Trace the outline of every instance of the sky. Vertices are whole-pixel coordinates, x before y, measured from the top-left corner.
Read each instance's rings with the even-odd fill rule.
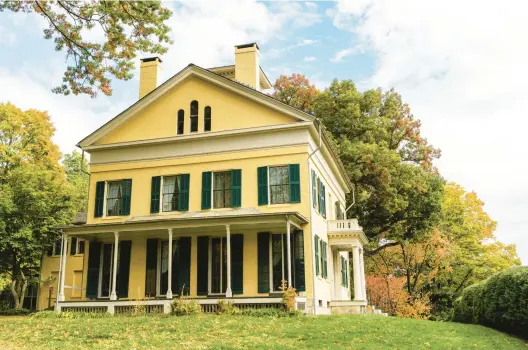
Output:
[[[515,245],[524,264],[528,264],[528,164],[528,147],[524,139],[528,122],[525,105],[528,76],[528,22],[526,18],[527,1],[482,1],[358,0],[327,2],[292,2],[214,1],[166,2],[174,12],[169,22],[174,43],[163,57],[163,81],[190,63],[206,68],[234,63],[234,45],[257,42],[261,50],[261,65],[272,82],[281,74],[302,73],[321,90],[334,79],[352,79],[361,91],[378,87],[397,90],[422,124],[422,132],[429,142],[442,150],[442,156],[435,164],[446,179],[461,184],[468,191],[475,191],[485,203],[485,210],[498,224],[496,235],[501,242]],[[128,81],[113,81],[114,93],[110,98],[101,94],[95,99],[85,96],[64,96],[52,94],[51,89],[60,83],[66,62],[63,52],[55,52],[53,42],[44,39],[42,30],[47,27],[45,20],[36,14],[0,12],[0,102],[11,102],[23,109],[34,108],[48,111],[56,128],[54,140],[64,152],[71,152],[81,139],[136,101],[138,97],[138,75]],[[102,34],[95,30],[86,34],[97,41]]]

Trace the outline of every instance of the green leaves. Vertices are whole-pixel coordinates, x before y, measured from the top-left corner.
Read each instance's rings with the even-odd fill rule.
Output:
[[[56,51],[65,51],[68,65],[61,84],[53,88],[53,92],[60,94],[87,94],[95,98],[98,91],[111,96],[111,76],[124,81],[133,77],[130,71],[134,69],[134,60],[138,53],[164,54],[167,50],[166,44],[173,43],[169,36],[170,28],[165,22],[171,17],[172,12],[161,5],[161,1],[74,1],[68,0],[56,1],[19,1],[15,2],[4,0],[0,5],[0,11],[5,9],[17,12],[34,12],[45,18],[49,25],[44,31],[44,39],[53,40]]]

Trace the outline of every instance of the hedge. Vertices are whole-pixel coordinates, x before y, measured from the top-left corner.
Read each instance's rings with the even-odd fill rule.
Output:
[[[496,329],[528,338],[528,267],[524,266],[519,266],[502,271],[493,275],[486,280],[468,287],[464,290],[462,294],[454,303],[453,320],[457,322],[472,323],[476,323],[491,327]]]
[[[20,309],[14,309],[0,310],[0,316],[15,316],[28,315],[32,312],[31,311],[27,309],[22,308]]]

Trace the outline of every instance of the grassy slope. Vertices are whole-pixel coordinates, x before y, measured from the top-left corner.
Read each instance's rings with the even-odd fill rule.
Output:
[[[62,319],[0,318],[0,349],[25,348],[121,348],[126,349],[139,348],[252,348],[322,348],[386,349],[394,348],[405,349],[431,348],[436,349],[528,349],[528,345],[522,341],[499,332],[481,326],[368,316],[346,315],[348,316],[329,316],[286,318],[257,318],[241,316],[139,317],[121,317],[98,319]]]

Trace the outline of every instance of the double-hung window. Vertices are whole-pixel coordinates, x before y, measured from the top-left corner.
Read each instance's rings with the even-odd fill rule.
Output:
[[[276,166],[274,167],[269,167],[270,194],[271,200],[271,204],[275,204],[290,203],[290,193],[289,170],[289,166]]]
[[[213,172],[213,208],[227,208],[232,207],[231,200],[231,195],[232,171],[225,171],[221,172]]]
[[[197,132],[198,130],[198,101],[195,100],[191,102],[190,109],[190,132]]]
[[[63,239],[59,238],[57,239],[56,239],[53,246],[51,250],[51,255],[54,256],[60,256],[61,254],[61,250],[62,240]]]
[[[85,246],[85,240],[74,237],[71,238],[70,249],[70,254],[73,255],[80,254],[84,254]]]
[[[103,201],[106,209],[104,214],[108,216],[130,215],[130,210],[131,188],[132,182],[129,178],[124,180],[104,182],[98,182],[96,188],[96,198],[95,217],[101,217],[103,212],[101,205]],[[104,198],[104,201],[100,200]],[[103,194],[106,193],[106,196]]]
[[[169,176],[163,177],[162,181],[163,185],[162,202],[162,211],[165,212],[175,211],[179,210],[180,206],[179,202],[180,194],[181,180],[179,175],[174,176]]]

